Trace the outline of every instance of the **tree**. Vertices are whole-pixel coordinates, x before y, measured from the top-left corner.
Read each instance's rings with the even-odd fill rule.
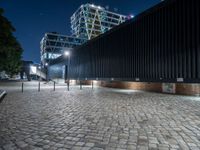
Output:
[[[2,71],[6,71],[6,73],[12,76],[20,71],[21,67],[21,56],[23,51],[19,43],[15,37],[13,36],[13,32],[15,32],[15,29],[9,21],[3,15],[4,12],[2,8],[0,8],[0,72]]]

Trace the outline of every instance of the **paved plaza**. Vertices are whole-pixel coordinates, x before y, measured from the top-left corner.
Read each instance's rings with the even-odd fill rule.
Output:
[[[6,89],[8,94],[0,104],[0,150],[11,150],[15,149],[30,150],[34,149],[39,150],[45,149],[52,150],[60,149],[85,150],[126,150],[170,150],[200,150],[200,98],[153,93],[137,91],[102,88],[95,87],[93,91],[91,87],[83,87],[83,90],[79,90],[79,87],[71,87],[69,92],[65,86],[56,87],[56,91],[53,91],[52,85],[41,85],[41,92],[37,92],[37,83],[25,83],[24,93],[21,93],[20,87],[20,83],[0,83],[0,88]]]

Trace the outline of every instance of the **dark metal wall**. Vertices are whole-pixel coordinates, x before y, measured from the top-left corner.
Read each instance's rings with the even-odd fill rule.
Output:
[[[47,72],[48,79],[53,79],[51,80],[56,79],[60,79],[58,78],[63,79],[64,79],[64,72],[62,71],[66,71],[64,69],[66,68],[62,67],[65,65],[59,63],[59,64],[52,65],[49,67],[48,68],[48,74]]]
[[[133,19],[123,24],[77,48],[71,53],[70,68],[70,78],[75,79],[91,79],[116,80],[150,82],[196,82],[200,83],[200,33],[199,29],[200,25],[199,23],[200,17],[200,0],[169,0],[163,2],[139,15]]]

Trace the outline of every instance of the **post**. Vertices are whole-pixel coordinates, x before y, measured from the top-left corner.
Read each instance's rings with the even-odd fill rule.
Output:
[[[38,92],[40,92],[40,82],[39,80],[38,87]]]
[[[82,90],[82,86],[81,81],[80,79],[80,90]]]
[[[24,90],[24,88],[23,90],[24,86],[24,83],[22,81],[22,94]]]
[[[68,59],[68,65],[67,70],[68,68],[67,72],[68,84],[68,90],[69,92],[70,80],[69,75],[70,63],[70,54],[69,52]]]
[[[68,92],[69,90],[69,84],[70,84],[68,79],[67,84]]]
[[[93,79],[92,81],[92,90],[93,88]]]
[[[55,81],[53,81],[54,83],[54,92],[55,90]]]

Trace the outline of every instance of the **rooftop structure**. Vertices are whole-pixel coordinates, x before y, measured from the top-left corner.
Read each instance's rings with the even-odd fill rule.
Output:
[[[127,18],[126,16],[109,11],[104,8],[100,6],[97,6],[93,4],[84,4],[86,5],[81,5],[76,12],[72,15],[71,20],[72,35],[77,37],[80,38],[85,38],[90,40],[91,39],[103,33],[120,24],[126,20]]]

